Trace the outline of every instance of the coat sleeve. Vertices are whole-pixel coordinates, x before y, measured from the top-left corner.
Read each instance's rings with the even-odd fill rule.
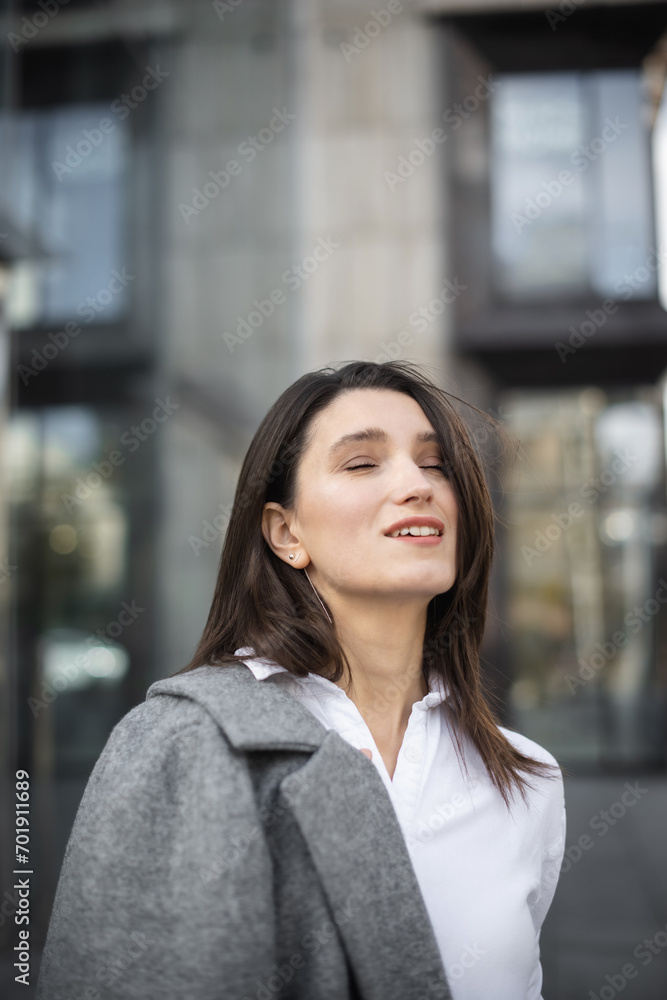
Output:
[[[128,714],[115,728],[88,782],[66,850],[49,927],[38,984],[37,1000],[171,1000],[220,1000],[257,995],[256,980],[271,974],[275,937],[271,860],[244,757],[235,753],[205,709],[185,699],[160,696],[151,699]]]

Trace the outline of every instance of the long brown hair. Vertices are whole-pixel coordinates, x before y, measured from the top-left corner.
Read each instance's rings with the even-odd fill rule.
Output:
[[[479,753],[491,779],[509,806],[514,787],[525,797],[526,774],[545,775],[557,773],[553,767],[519,752],[500,730],[482,689],[479,653],[485,623],[489,576],[494,546],[494,510],[481,463],[459,410],[462,404],[478,419],[500,431],[500,425],[484,412],[440,388],[416,364],[406,361],[355,361],[305,374],[287,388],[272,406],[253,437],[242,466],[225,537],[214,596],[205,628],[192,660],[180,673],[208,664],[223,667],[242,660],[233,654],[238,647],[253,647],[255,655],[275,661],[300,678],[311,672],[336,681],[351,674],[347,658],[306,576],[276,556],[264,538],[261,527],[264,504],[272,500],[291,510],[295,504],[298,465],[311,439],[313,418],[342,393],[360,389],[396,390],[416,400],[435,431],[445,459],[446,472],[458,502],[456,582],[448,592],[434,596],[428,605],[422,664],[425,679],[434,670],[449,688],[448,707],[453,714],[456,745],[464,766],[462,735],[467,735]]]

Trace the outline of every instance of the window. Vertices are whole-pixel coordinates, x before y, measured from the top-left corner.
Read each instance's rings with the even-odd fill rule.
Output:
[[[657,295],[656,268],[648,266],[655,258],[649,139],[649,114],[639,69],[602,72],[566,72],[535,74],[509,74],[499,77],[500,85],[491,102],[491,219],[494,286],[497,294],[507,301],[548,300],[553,298],[651,300]]]
[[[40,251],[39,258],[18,265],[10,297],[10,318],[13,328],[55,325],[68,321],[91,323],[113,323],[123,318],[128,310],[129,286],[114,277],[114,272],[121,273],[127,258],[124,252],[124,179],[129,163],[129,137],[123,119],[110,113],[110,103],[88,103],[43,110],[23,110],[4,127],[0,126],[0,144],[8,144],[13,151],[5,184],[5,207],[20,230],[32,233]]]

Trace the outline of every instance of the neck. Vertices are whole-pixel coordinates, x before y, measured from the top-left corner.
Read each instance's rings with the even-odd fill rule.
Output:
[[[337,683],[356,705],[374,736],[384,740],[402,737],[414,703],[422,699],[429,691],[422,670],[423,643],[426,621],[426,608],[423,603],[362,603],[356,597],[347,608],[337,606],[333,609],[338,638],[350,664],[351,684],[345,676]]]

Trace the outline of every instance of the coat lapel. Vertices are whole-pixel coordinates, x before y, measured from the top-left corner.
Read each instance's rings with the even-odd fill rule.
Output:
[[[258,680],[244,664],[223,667],[204,666],[154,683],[146,697],[165,695],[188,697],[200,703],[214,718],[233,746],[240,750],[301,750],[311,752],[306,764],[280,781],[280,796],[298,824],[310,852],[364,1000],[383,1000],[390,995],[406,1000],[452,1000],[435,937],[393,805],[374,764],[332,730],[328,730],[290,694],[270,682]]]
[[[225,667],[205,666],[158,681],[148,689],[147,698],[164,694],[189,698],[196,701],[209,712],[234,747],[241,750],[315,750],[321,743],[326,730],[308,710],[299,704],[293,696],[269,681],[259,681],[244,664]]]
[[[279,786],[287,807],[292,811],[305,839],[333,913],[341,915],[337,926],[364,1000],[384,1000],[388,996],[400,996],[402,1000],[414,1000],[451,997],[434,934],[391,800],[374,765],[333,731],[329,730],[317,751],[300,770],[285,777]]]

